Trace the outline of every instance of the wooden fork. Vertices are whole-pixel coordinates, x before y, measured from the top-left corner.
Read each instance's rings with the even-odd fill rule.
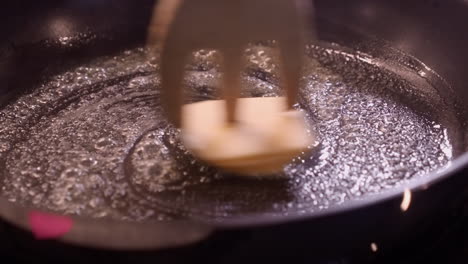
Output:
[[[200,49],[217,49],[223,56],[223,72],[222,93],[226,103],[226,122],[236,122],[236,101],[240,94],[241,83],[240,78],[243,65],[242,55],[247,44],[257,41],[268,40],[276,40],[280,50],[280,58],[282,73],[281,80],[286,92],[288,109],[295,105],[298,89],[304,44],[306,35],[305,25],[306,11],[311,9],[304,7],[305,1],[293,0],[160,0],[154,11],[153,17],[149,28],[148,43],[152,45],[159,43],[162,49],[161,60],[162,100],[169,119],[176,127],[181,125],[181,110],[183,99],[182,85],[184,70],[184,65],[188,56],[194,51]]]

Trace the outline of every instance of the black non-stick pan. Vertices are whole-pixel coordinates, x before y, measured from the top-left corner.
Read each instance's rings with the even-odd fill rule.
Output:
[[[152,119],[149,109],[143,117],[137,113],[140,106],[158,109],[158,58],[143,50],[154,1],[102,0],[6,1],[0,9],[1,182],[0,217],[28,232],[35,227],[31,225],[31,211],[52,217],[65,214],[72,228],[55,237],[59,244],[120,250],[165,250],[172,247],[191,252],[207,250],[207,245],[229,252],[229,243],[248,238],[249,243],[244,246],[257,255],[312,253],[313,255],[334,254],[338,252],[382,252],[424,235],[426,228],[441,220],[448,210],[467,195],[465,124],[468,75],[465,73],[465,62],[468,60],[468,35],[466,33],[468,6],[464,1],[314,1],[317,40],[307,48],[308,74],[304,78],[298,107],[306,110],[321,139],[320,144],[306,160],[296,160],[286,171],[288,177],[273,180],[244,179],[219,173],[214,168],[187,161],[169,125]],[[210,63],[211,52],[204,51],[189,66],[188,86],[194,100],[210,99],[216,86],[208,76],[218,69]],[[326,152],[351,153],[367,142],[358,136],[332,140],[331,125],[355,128],[362,125],[370,133],[368,139],[378,138],[388,151],[369,146],[346,168],[346,154],[327,160]],[[268,93],[263,90],[253,95],[267,96],[278,92],[275,72],[262,71],[261,56],[252,49],[274,49],[274,43],[261,43],[251,48],[251,54],[260,56],[245,72],[246,81],[274,92]],[[130,177],[157,155],[167,155],[183,168],[187,189],[178,187],[180,179],[156,177],[168,169],[157,163],[147,170],[154,180],[136,175],[127,182],[120,174]],[[81,160],[80,166],[97,166],[93,171],[80,171],[67,161],[89,154],[94,157]],[[121,153],[122,159],[107,159],[120,139],[132,141],[114,153]],[[385,120],[386,125],[370,131],[366,120]],[[85,111],[79,108],[98,97],[104,100]],[[332,112],[355,118],[333,122]],[[122,124],[129,124],[124,137],[117,136]],[[93,192],[77,192],[94,182]],[[328,168],[327,175],[309,168]],[[389,157],[406,156],[392,163]],[[105,119],[115,114],[120,121]],[[161,137],[162,127],[171,131]],[[36,246],[50,243],[38,239]]]

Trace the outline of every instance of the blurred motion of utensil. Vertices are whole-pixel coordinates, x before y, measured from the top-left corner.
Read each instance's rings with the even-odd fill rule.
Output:
[[[307,135],[303,116],[299,113],[279,117],[283,111],[294,111],[302,65],[302,59],[304,44],[305,21],[296,2],[288,0],[244,0],[230,1],[208,0],[178,1],[161,1],[156,8],[154,18],[150,27],[150,43],[158,42],[162,43],[161,69],[162,73],[162,98],[169,120],[177,126],[181,126],[187,147],[196,155],[208,162],[236,171],[240,168],[251,167],[254,172],[269,172],[278,170],[295,156],[306,150],[314,140]],[[240,117],[240,110],[236,111],[240,96],[244,49],[250,42],[272,40],[277,41],[280,53],[282,87],[286,90],[286,100],[276,100],[265,103],[264,98],[256,98],[250,101],[256,109]],[[199,104],[182,106],[183,98],[182,85],[184,73],[184,63],[192,52],[200,49],[217,49],[223,56],[222,66],[223,70],[222,93],[224,101],[212,102],[209,108]],[[291,132],[293,137],[299,139],[295,142],[284,138],[285,134],[291,136]],[[277,111],[271,111],[272,103],[280,105]],[[262,112],[262,108],[268,108],[262,117],[255,114]],[[225,116],[213,115],[213,111]],[[216,121],[207,122],[207,117]],[[260,123],[260,119],[270,120]],[[243,121],[243,125],[236,124]]]
[[[301,58],[305,34],[311,32],[305,28],[305,10],[310,12],[310,8],[302,8],[306,3],[302,1],[280,0],[240,0],[236,1],[202,0],[185,1],[181,0],[161,0],[155,8],[152,21],[150,25],[148,43],[152,45],[159,43],[162,48],[162,82],[164,101],[168,116],[176,126],[180,126],[181,118],[181,109],[183,94],[181,88],[184,64],[190,53],[198,49],[210,48],[219,50],[223,55],[224,77],[223,88],[224,98],[227,104],[227,120],[231,122],[235,120],[235,108],[240,89],[240,78],[243,48],[250,42],[265,40],[276,40],[280,49],[280,55],[283,81],[287,97],[287,103],[290,108],[295,102],[297,93],[299,76],[302,64]]]

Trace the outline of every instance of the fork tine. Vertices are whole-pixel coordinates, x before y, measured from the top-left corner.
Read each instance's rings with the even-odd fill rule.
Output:
[[[241,81],[240,77],[242,68],[242,51],[239,47],[223,49],[223,66],[224,70],[223,75],[223,96],[225,100],[226,104],[226,114],[227,122],[232,123],[236,121],[236,104],[237,100],[240,95],[241,85]]]
[[[176,48],[179,45],[171,45],[169,42],[165,47],[161,56],[161,102],[163,105],[168,118],[176,127],[180,127],[181,123],[181,109],[184,95],[182,87],[184,72],[185,62],[188,55],[186,51]]]
[[[299,82],[301,73],[302,65],[302,42],[299,36],[293,36],[289,38],[281,38],[279,42],[281,69],[281,79],[284,87],[286,91],[287,100],[287,104],[288,108],[292,108],[296,102],[299,88]]]
[[[159,44],[160,48],[164,44],[170,25],[173,21],[176,14],[177,10],[183,2],[183,0],[161,0],[154,6],[150,23],[148,28],[147,43],[150,47],[155,46]]]

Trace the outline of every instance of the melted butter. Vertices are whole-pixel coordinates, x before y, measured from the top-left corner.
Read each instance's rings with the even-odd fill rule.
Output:
[[[166,219],[182,217],[198,217],[217,219],[249,213],[284,214],[291,210],[313,211],[386,190],[446,166],[452,157],[452,145],[447,132],[452,128],[415,108],[432,104],[431,98],[415,93],[415,85],[397,74],[375,65],[371,61],[339,51],[310,47],[297,108],[305,112],[314,134],[318,136],[321,143],[317,151],[296,159],[281,172],[280,180],[250,180],[238,179],[194,159],[181,142],[179,131],[173,128],[163,117],[159,99],[158,56],[151,57],[144,49],[129,50],[112,57],[102,57],[76,68],[58,75],[0,110],[0,151],[2,183],[1,195],[13,202],[41,207],[69,214],[132,220]],[[248,63],[243,80],[246,86],[243,92],[244,97],[283,95],[278,83],[278,68],[275,62],[275,50],[268,46],[251,46],[247,52]],[[220,75],[216,61],[216,52],[200,51],[195,54],[194,60],[186,69],[187,102],[218,98],[217,80]],[[399,100],[406,96],[411,97],[417,107]]]

